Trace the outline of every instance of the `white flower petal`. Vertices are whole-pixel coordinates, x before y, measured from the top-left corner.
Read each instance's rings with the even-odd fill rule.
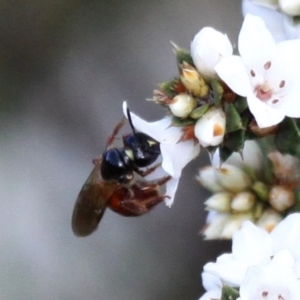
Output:
[[[297,278],[300,278],[300,257],[298,257],[295,261],[294,269],[296,274]]]
[[[277,1],[278,0],[273,0],[274,4],[270,6],[274,7],[274,9],[269,9],[266,4],[265,6],[267,7],[263,7],[259,6],[260,2],[266,2],[264,1],[243,0],[242,3],[242,8],[244,17],[247,13],[258,16],[262,18],[265,22],[267,27],[273,35],[274,39],[278,42],[288,39],[283,22],[283,17],[281,13],[280,12],[275,10],[278,6],[279,5],[274,5]],[[265,1],[268,2],[270,1]]]
[[[191,44],[191,55],[198,71],[201,73],[199,74],[209,77],[215,77],[216,75],[214,69],[214,67],[223,57],[231,55],[233,50],[230,42],[227,36],[216,30],[210,27],[205,27],[195,36]]]
[[[249,221],[245,221],[240,230],[234,233],[233,238],[232,251],[234,259],[239,260],[246,261],[250,265],[252,264],[259,265],[263,264],[269,261],[273,251],[271,238],[267,232],[259,228]]]
[[[173,204],[176,192],[178,187],[179,181],[179,179],[177,178],[171,178],[166,184],[166,190],[165,195],[169,196],[165,200],[166,205],[170,207]]]
[[[241,299],[253,300],[266,298],[267,299],[298,299],[299,297],[300,286],[293,269],[294,264],[294,260],[288,251],[284,250],[273,257],[269,264],[259,267],[255,266],[249,268],[244,281],[241,283],[240,292]]]
[[[212,274],[221,278],[222,282],[233,287],[237,287],[240,285],[244,278],[248,267],[247,262],[242,261],[238,261],[232,260],[232,261],[213,263],[209,263],[204,266],[204,271]]]
[[[279,101],[276,104],[272,105],[275,108],[282,111],[286,116],[295,118],[299,118],[300,116],[300,97],[299,99],[300,91],[300,84],[299,86],[300,77],[298,77],[298,83],[295,82],[292,87],[291,87],[286,91],[286,95],[281,99],[279,97]]]
[[[277,74],[279,79],[292,80],[295,78],[299,77],[299,72],[300,62],[299,58],[300,46],[300,39],[290,40],[281,42],[277,44],[276,56],[272,62],[273,64],[271,68],[273,69],[278,63],[279,67],[272,71],[280,74]]]
[[[258,99],[254,94],[249,94],[247,98],[249,108],[251,112],[254,116],[257,123],[260,128],[270,127],[279,123],[283,120],[285,116],[283,111],[272,107]]]
[[[176,143],[180,138],[182,133],[180,127],[171,127],[172,117],[168,116],[158,121],[152,122],[148,122],[144,120],[130,111],[130,115],[134,126],[137,130],[142,132],[148,135],[154,139],[161,143],[161,142]],[[127,119],[127,103],[125,100],[123,103],[123,114]]]
[[[244,20],[239,36],[238,44],[239,52],[245,64],[248,68],[254,69],[255,72],[258,73],[262,72],[264,64],[272,58],[275,51],[276,47],[275,41],[262,19],[258,17],[253,15],[247,14]]]
[[[252,89],[247,71],[247,69],[242,61],[241,57],[233,55],[223,59],[216,65],[215,69],[220,78],[237,94],[242,96],[246,96],[250,93]]]
[[[161,143],[160,147],[163,158],[162,166],[165,171],[173,177],[178,178],[181,176],[182,169],[192,160],[199,155],[200,151],[200,145],[198,144],[194,145],[194,141],[188,140],[190,141],[180,142],[175,145],[171,146],[167,144]]]
[[[271,236],[273,241],[273,245],[275,253],[283,249],[288,249],[292,253],[294,257],[298,257],[300,254],[300,249],[299,245],[300,237],[300,213],[294,213],[285,218],[282,222],[279,223],[271,233]]]
[[[203,272],[201,276],[202,278],[202,282],[203,286],[207,291],[212,290],[221,290],[222,288],[222,282],[219,277],[207,272]]]
[[[219,290],[211,290],[205,293],[199,300],[220,300],[221,298],[222,293],[221,289]]]

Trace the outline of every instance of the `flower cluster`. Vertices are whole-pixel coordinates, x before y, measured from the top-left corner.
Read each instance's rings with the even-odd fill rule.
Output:
[[[224,254],[217,258],[216,263],[207,263],[204,267],[204,272],[202,273],[203,285],[207,291],[199,300],[223,300],[227,299],[250,300],[266,300],[270,299],[283,300],[294,300],[299,299],[300,291],[300,284],[299,280],[300,272],[300,252],[299,248],[300,230],[300,214],[296,213],[289,216],[275,227],[271,233],[257,227],[250,222],[245,222],[240,230],[233,235],[232,246],[232,253]]]
[[[300,117],[300,87],[297,83],[300,79],[300,61],[297,56],[300,51],[300,40],[291,40],[277,44],[261,19],[252,15],[247,15],[241,29],[238,42],[238,48],[240,55],[233,55],[233,48],[227,36],[209,27],[204,28],[196,35],[191,44],[191,51],[183,50],[176,46],[174,50],[177,60],[179,75],[159,85],[159,89],[154,91],[154,95],[151,100],[161,105],[167,109],[167,116],[161,120],[149,123],[132,113],[133,122],[135,127],[157,140],[160,144],[162,156],[162,167],[166,173],[172,176],[173,180],[168,185],[171,196],[167,201],[168,206],[172,204],[182,170],[186,165],[200,153],[200,148],[205,148],[211,155],[217,150],[222,162],[226,161],[234,152],[242,153],[246,140],[273,136],[275,149],[281,152],[296,155],[300,154],[300,147],[294,147],[295,141],[300,143],[299,128],[294,118]]]
[[[210,155],[211,165],[200,169],[197,180],[213,194],[204,202],[208,215],[203,232],[206,239],[233,238],[232,254],[222,254],[216,262],[205,265],[203,275],[204,286],[207,291],[201,300],[224,300],[228,299],[251,300],[262,299],[295,300],[299,298],[300,252],[296,244],[300,237],[300,214],[294,213],[300,210],[300,71],[300,39],[277,42],[262,19],[253,15],[247,14],[241,27],[236,50],[226,35],[209,27],[203,28],[194,38],[190,46],[190,51],[182,49],[173,44],[178,66],[178,75],[160,84],[150,100],[164,107],[168,113],[163,119],[153,122],[147,122],[132,112],[130,114],[134,127],[150,136],[159,142],[162,156],[161,166],[164,173],[173,177],[166,185],[166,204],[171,207],[184,167],[199,155],[201,149],[205,149]],[[283,0],[275,3],[288,13],[292,12],[298,14],[296,2]],[[255,1],[245,0],[244,2],[267,3],[271,1]],[[124,101],[123,110],[127,117],[127,105]]]
[[[200,169],[197,178],[201,185],[210,190],[213,194],[210,198],[205,201],[206,208],[209,212],[203,234],[206,239],[227,238],[231,238],[233,233],[238,229],[245,220],[250,220],[266,230],[270,231],[282,220],[283,216],[290,212],[298,210],[300,180],[300,163],[299,159],[290,155],[283,155],[277,151],[268,152],[266,159],[257,144],[249,141],[245,145],[243,153],[247,159],[242,160],[239,155],[232,155],[220,168],[218,159],[213,159],[213,165]]]

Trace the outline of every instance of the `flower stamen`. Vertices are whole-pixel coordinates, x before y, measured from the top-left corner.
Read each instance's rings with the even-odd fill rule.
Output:
[[[256,95],[256,97],[259,99],[263,101],[271,100],[270,99],[272,95],[272,92],[269,87],[265,84],[262,85],[258,85],[255,89]]]
[[[267,291],[263,291],[262,294],[263,299],[264,298],[268,297],[268,292]]]
[[[285,85],[285,80],[281,80],[280,84],[279,85],[280,88],[283,88]]]
[[[224,126],[222,126],[219,124],[215,124],[213,128],[213,135],[214,137],[223,135],[224,133]]]
[[[267,70],[271,67],[271,61],[269,61],[264,64],[264,69]]]

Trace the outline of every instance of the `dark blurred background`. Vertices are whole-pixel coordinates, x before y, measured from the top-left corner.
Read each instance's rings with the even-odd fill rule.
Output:
[[[200,275],[204,264],[221,253],[230,249],[230,242],[204,242],[198,233],[205,220],[203,201],[209,195],[196,182],[194,178],[198,168],[208,163],[205,152],[185,169],[174,204],[171,209],[161,205],[148,214],[140,218],[125,218],[107,211],[97,232],[86,238],[76,238],[71,231],[70,221],[74,203],[78,193],[92,168],[92,159],[102,152],[108,134],[121,117],[121,102],[127,99],[131,109],[148,120],[160,119],[165,113],[162,108],[146,101],[157,84],[178,74],[170,40],[187,49],[193,37],[203,26],[212,26],[228,35],[232,42],[236,42],[242,19],[240,0],[176,0],[128,1],[114,0],[36,0],[18,1],[0,0],[0,226],[0,299],[72,299],[129,300],[198,299],[202,292]]]

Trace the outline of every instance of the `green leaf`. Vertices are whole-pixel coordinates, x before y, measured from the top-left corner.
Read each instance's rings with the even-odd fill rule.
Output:
[[[296,119],[286,117],[280,124],[276,135],[274,141],[277,148],[280,152],[293,155],[300,157],[300,132],[295,120]]]
[[[221,161],[222,162],[226,161],[229,157],[234,151],[233,151],[225,146],[223,146],[219,148],[219,152]]]
[[[183,62],[185,62],[195,67],[193,60],[189,51],[179,48],[175,48],[175,53],[178,65],[180,67]]]
[[[194,119],[188,118],[183,119],[178,117],[173,116],[172,121],[172,126],[181,127],[182,127],[190,125],[194,125],[196,121]]]
[[[223,143],[224,147],[225,146],[234,152],[240,152],[243,150],[245,139],[245,131],[243,130],[239,130],[232,132],[225,135]]]
[[[189,116],[190,117],[194,119],[198,119],[204,115],[210,107],[210,104],[205,104],[203,105],[199,107],[198,107],[191,112]]]
[[[229,104],[227,107],[226,114],[226,133],[230,133],[241,129],[244,129],[243,125],[242,120],[237,110],[233,104]]]
[[[221,300],[236,300],[239,296],[239,291],[235,288],[228,286],[223,286],[222,291],[222,293]]]
[[[220,106],[221,104],[222,97],[224,92],[223,88],[219,82],[215,79],[212,79],[211,82],[210,82],[213,93],[213,102],[215,105],[216,106]]]
[[[248,109],[248,106],[246,98],[240,96],[239,95],[234,103],[234,105],[235,107],[238,112],[239,113],[243,112],[247,107]]]
[[[160,84],[160,89],[170,98],[174,98],[177,94],[174,90],[174,86],[176,86],[180,80],[180,78],[176,77],[168,81],[166,81]]]
[[[296,26],[300,24],[300,16],[295,16],[291,19],[293,19],[293,26]]]

